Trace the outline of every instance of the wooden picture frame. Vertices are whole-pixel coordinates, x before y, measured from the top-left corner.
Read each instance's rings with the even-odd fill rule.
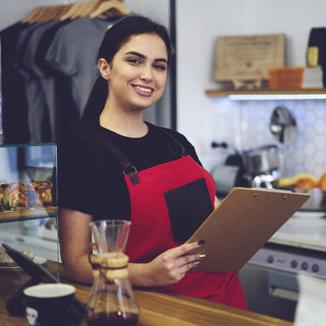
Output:
[[[218,37],[216,43],[214,78],[218,82],[231,81],[267,80],[268,76],[268,68],[281,67],[285,65],[286,37],[284,34],[271,34],[269,35],[235,36],[228,36]]]

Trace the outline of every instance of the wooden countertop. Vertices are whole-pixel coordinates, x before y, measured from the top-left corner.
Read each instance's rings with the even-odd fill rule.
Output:
[[[140,319],[139,326],[160,326],[164,325],[183,326],[199,325],[218,326],[293,326],[292,323],[267,316],[236,309],[204,300],[191,298],[183,296],[172,296],[156,292],[148,291],[141,291],[137,290],[135,293],[137,301],[140,306]],[[5,306],[6,299],[10,297],[29,277],[23,272],[14,272],[0,271],[0,325],[13,326],[26,325],[24,317],[10,317],[6,311]],[[77,298],[82,302],[86,304],[90,287],[87,286],[75,285],[77,289]]]

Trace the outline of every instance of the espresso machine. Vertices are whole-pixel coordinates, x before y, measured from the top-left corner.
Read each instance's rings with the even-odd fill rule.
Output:
[[[280,163],[279,150],[277,145],[266,145],[251,149],[243,152],[242,155],[244,161],[245,171],[245,176],[253,188],[257,188],[261,187],[271,189],[273,188],[273,182],[280,177]]]
[[[223,197],[234,187],[241,187],[264,188],[273,189],[273,182],[280,177],[280,155],[278,146],[273,144],[260,146],[255,148],[239,151],[232,146],[224,142],[212,142],[212,148],[218,148],[230,152],[226,157],[222,164],[217,164],[211,171],[216,185],[217,195]]]

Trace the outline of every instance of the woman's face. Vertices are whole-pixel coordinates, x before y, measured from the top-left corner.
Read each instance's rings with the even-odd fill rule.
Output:
[[[150,107],[159,100],[163,93],[167,78],[168,55],[164,41],[158,35],[146,33],[132,36],[127,43],[124,44],[115,55],[111,64],[107,64],[104,59],[100,59],[99,65],[102,76],[109,81],[109,103],[123,108],[132,109],[144,109]]]

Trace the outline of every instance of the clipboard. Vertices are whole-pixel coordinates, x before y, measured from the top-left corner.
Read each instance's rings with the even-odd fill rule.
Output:
[[[192,269],[192,271],[204,271],[208,272],[225,271],[238,271],[267,241],[310,197],[310,195],[285,191],[250,188],[245,188],[235,187],[194,233],[187,242],[191,242],[201,240],[206,240],[205,245],[198,250],[204,252],[206,256],[199,265]]]

